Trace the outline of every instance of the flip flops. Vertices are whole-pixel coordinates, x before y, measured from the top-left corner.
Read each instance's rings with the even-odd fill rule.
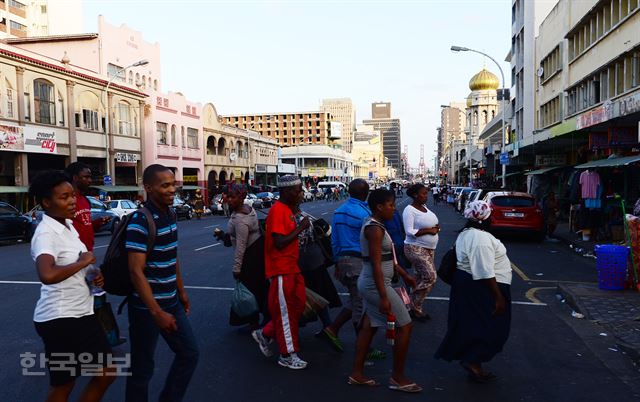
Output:
[[[391,390],[402,392],[411,393],[418,393],[422,391],[423,390],[421,386],[417,385],[416,383],[412,383],[404,385],[401,385],[394,380],[390,379],[388,388]]]
[[[358,386],[371,387],[376,387],[380,385],[381,384],[376,381],[372,379],[371,379],[364,381],[359,381],[350,376],[348,379],[347,383],[350,385]]]
[[[319,332],[320,336],[324,338],[337,352],[344,352],[344,348],[339,338],[334,335],[329,331],[326,328]]]

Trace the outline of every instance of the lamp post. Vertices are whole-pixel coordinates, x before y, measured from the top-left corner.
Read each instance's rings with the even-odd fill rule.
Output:
[[[501,153],[504,152],[505,144],[505,120],[506,102],[504,89],[506,88],[506,84],[504,74],[502,69],[499,63],[493,58],[487,54],[483,52],[476,50],[464,47],[458,46],[451,46],[451,51],[456,52],[462,52],[467,51],[477,53],[482,55],[488,58],[495,63],[499,70],[501,74],[502,82],[502,94],[501,98],[502,108],[502,119],[501,142]],[[506,165],[501,163],[502,167],[502,188],[506,188]]]
[[[105,140],[106,162],[106,175],[111,175],[110,166],[109,144],[110,128],[110,112],[108,102],[108,92],[109,88],[115,79],[124,71],[130,68],[135,67],[147,65],[149,63],[147,59],[143,59],[120,69],[116,71],[113,75],[109,80],[105,88],[104,93],[106,98],[107,104],[106,108],[107,110],[105,124],[106,131],[105,132]],[[143,142],[142,133],[141,133],[140,137]],[[102,106],[104,107],[104,102]]]

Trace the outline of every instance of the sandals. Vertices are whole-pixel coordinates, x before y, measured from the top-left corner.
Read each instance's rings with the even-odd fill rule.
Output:
[[[348,385],[360,386],[369,387],[375,387],[380,386],[380,383],[372,379],[369,379],[365,381],[359,381],[354,378],[350,376],[347,381]]]
[[[344,348],[339,338],[333,334],[325,328],[320,332],[319,333],[320,336],[327,340],[330,345],[338,352],[344,352]]]
[[[423,388],[415,383],[416,382],[404,385],[401,385],[398,383],[392,378],[389,380],[389,384],[388,388],[391,390],[402,392],[411,393],[417,393],[422,392]]]
[[[377,349],[371,348],[373,349],[370,349],[366,356],[366,360],[370,361],[375,360],[382,360],[386,358],[386,354],[384,351]]]

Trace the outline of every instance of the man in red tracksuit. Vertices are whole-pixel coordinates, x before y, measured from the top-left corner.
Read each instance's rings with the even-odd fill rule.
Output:
[[[288,175],[280,178],[278,184],[280,192],[280,200],[276,202],[270,210],[266,222],[265,245],[265,270],[266,276],[270,281],[268,300],[269,309],[272,319],[262,330],[253,331],[252,336],[259,346],[262,353],[268,357],[272,355],[269,345],[275,338],[278,345],[280,354],[278,364],[284,367],[292,369],[303,369],[307,367],[307,362],[298,357],[299,345],[298,322],[305,308],[306,296],[305,283],[298,266],[299,250],[298,235],[310,226],[309,218],[304,218],[296,227],[296,220],[292,211],[296,209],[302,198],[302,185],[299,176]]]

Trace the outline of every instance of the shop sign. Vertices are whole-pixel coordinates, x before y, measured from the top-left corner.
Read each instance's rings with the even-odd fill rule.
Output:
[[[277,169],[279,174],[280,173],[291,174],[295,174],[296,172],[296,168],[294,164],[287,164],[279,163]]]
[[[130,153],[116,153],[115,157],[117,162],[124,162],[135,163],[140,160],[139,159],[139,155],[138,154]]]
[[[599,124],[613,118],[613,111],[612,104],[609,100],[602,105],[595,108],[578,116],[576,120],[576,127],[578,130],[598,124]]]
[[[241,169],[235,169],[234,172],[234,176],[235,174],[236,178],[238,177],[242,178],[242,173]]]
[[[277,171],[277,167],[272,165],[267,165],[267,173],[276,173]]]
[[[326,168],[317,168],[309,167],[311,168],[307,168],[307,175],[310,176],[316,176],[321,177],[326,176]]]
[[[535,166],[543,167],[548,166],[559,166],[566,165],[567,160],[566,155],[536,155]]]
[[[184,175],[183,178],[183,182],[186,183],[197,183],[198,180],[197,175]]]
[[[256,174],[257,173],[265,173],[267,172],[266,165],[262,165],[258,164],[255,167]]]
[[[7,151],[24,151],[24,138],[23,127],[18,126],[4,125],[0,125],[0,150]]]
[[[618,116],[623,116],[634,113],[640,112],[640,91],[627,97],[620,99],[617,103],[619,104],[618,111],[619,112]]]

